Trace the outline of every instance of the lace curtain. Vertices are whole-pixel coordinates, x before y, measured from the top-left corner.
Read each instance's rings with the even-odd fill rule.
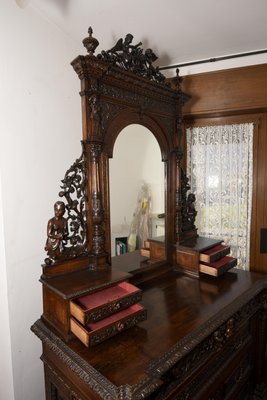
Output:
[[[187,171],[192,192],[196,194],[196,209],[198,213],[196,219],[196,224],[199,236],[206,236],[221,239],[231,246],[231,254],[238,259],[238,268],[249,270],[250,238],[250,230],[252,203],[252,180],[253,158],[253,123],[216,126],[196,127],[187,129]]]

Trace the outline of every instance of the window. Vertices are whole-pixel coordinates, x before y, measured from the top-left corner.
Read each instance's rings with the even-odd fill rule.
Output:
[[[232,255],[238,259],[238,268],[249,269],[250,232],[252,201],[253,144],[253,122],[243,124],[221,125],[187,128],[187,171],[191,184],[191,190],[196,196],[196,205],[197,213],[196,224],[199,235],[222,239],[231,246]]]

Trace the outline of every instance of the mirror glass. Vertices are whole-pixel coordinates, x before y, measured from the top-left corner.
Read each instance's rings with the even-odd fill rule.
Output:
[[[165,230],[165,224],[164,220],[161,216],[165,211],[165,177],[164,171],[165,163],[161,161],[161,153],[159,145],[155,137],[148,129],[141,125],[137,124],[133,124],[124,128],[120,133],[116,140],[113,153],[113,157],[109,162],[110,190],[111,234],[111,252],[112,256],[122,254],[127,251],[132,251],[142,247],[145,239],[155,237],[164,236]]]

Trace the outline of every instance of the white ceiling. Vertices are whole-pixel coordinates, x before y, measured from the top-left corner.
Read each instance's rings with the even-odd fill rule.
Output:
[[[80,43],[87,34],[88,27],[92,26],[95,37],[101,42],[95,53],[111,48],[119,37],[124,37],[128,33],[132,33],[134,37],[133,44],[142,41],[144,48],[152,48],[159,58],[157,63],[161,66],[240,53],[253,51],[267,48],[267,0],[167,0],[163,1],[147,0],[22,0],[16,0],[21,7],[33,7],[73,38]],[[81,46],[81,54],[85,54],[85,49]]]

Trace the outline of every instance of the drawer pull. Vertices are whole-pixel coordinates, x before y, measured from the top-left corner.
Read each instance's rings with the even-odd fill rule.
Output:
[[[235,330],[234,322],[234,318],[230,318],[226,323],[226,324],[213,333],[213,339],[215,346],[216,350],[220,350],[223,346],[225,342],[229,340],[234,334]]]
[[[112,307],[114,311],[116,311],[120,309],[121,307],[121,303],[119,302],[115,303],[114,303],[113,307]]]
[[[232,318],[228,320],[226,324],[226,330],[225,335],[226,339],[229,339],[234,333],[234,319]]]
[[[215,343],[215,348],[218,350],[222,348],[224,339],[220,331],[215,331],[213,335],[214,345]]]
[[[116,326],[118,332],[122,331],[124,328],[124,324],[122,322],[118,322]]]

